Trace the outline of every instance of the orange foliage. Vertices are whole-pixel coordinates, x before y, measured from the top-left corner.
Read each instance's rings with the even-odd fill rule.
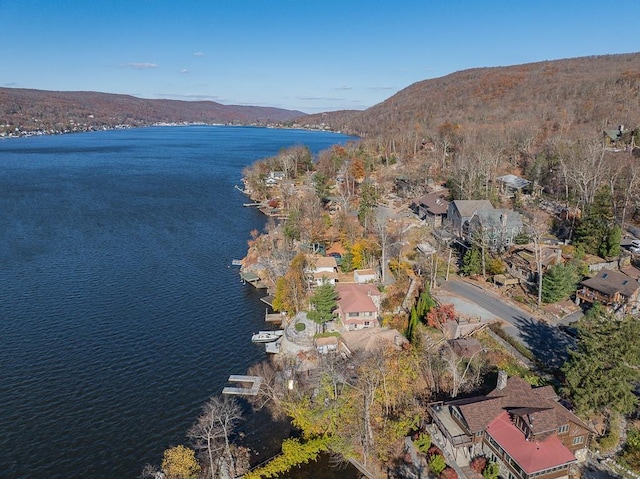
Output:
[[[426,315],[426,320],[427,324],[431,327],[440,329],[449,321],[455,321],[456,317],[455,307],[451,304],[443,304],[431,309]]]

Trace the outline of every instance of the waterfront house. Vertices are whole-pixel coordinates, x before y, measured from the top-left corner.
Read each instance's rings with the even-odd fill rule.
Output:
[[[337,264],[336,258],[331,256],[307,255],[307,272],[313,285],[318,286],[322,285],[323,282],[327,282],[333,285],[335,285],[338,279]]]
[[[283,171],[272,171],[274,170],[270,171],[266,178],[264,179],[264,183],[268,186],[274,186],[281,182],[285,179],[286,175]]]
[[[369,283],[365,284],[343,283],[336,284],[336,290],[338,294],[337,307],[336,312],[346,330],[353,330],[373,327],[378,325],[378,317],[380,309],[381,294],[375,286]]]
[[[530,384],[518,377],[508,377],[504,371],[499,371],[496,388],[487,395],[430,404],[428,409],[433,422],[431,426],[438,440],[457,461],[470,460],[477,456],[483,456],[498,463],[501,477],[515,479],[550,479],[567,478],[573,465],[586,459],[588,447],[593,430],[560,403],[556,394],[551,386],[532,388]]]
[[[629,313],[637,311],[639,298],[640,284],[637,280],[621,272],[613,270],[601,269],[594,277],[583,280],[579,285],[576,295],[576,305],[582,302],[593,303],[597,302],[610,309],[617,312]]]

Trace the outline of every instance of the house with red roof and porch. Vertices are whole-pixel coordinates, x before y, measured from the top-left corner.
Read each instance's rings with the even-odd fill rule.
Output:
[[[485,396],[434,403],[428,407],[435,436],[458,463],[468,461],[478,456],[484,456],[498,463],[501,477],[512,479],[555,479],[567,477],[573,465],[586,459],[587,447],[594,431],[558,401],[558,397],[551,386],[532,388],[530,384],[518,377],[507,378],[506,372],[500,371],[496,388]]]

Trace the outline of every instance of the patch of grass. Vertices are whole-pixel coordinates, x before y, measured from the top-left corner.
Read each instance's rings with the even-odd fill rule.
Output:
[[[295,331],[300,332],[304,331],[306,329],[306,325],[304,323],[300,322],[299,322],[294,325]]]
[[[500,324],[496,322],[489,325],[490,329],[497,335],[517,350],[521,354],[526,358],[533,362],[536,362],[536,359],[531,351],[524,346],[524,345],[508,334],[503,330]]]
[[[313,336],[316,338],[333,337],[331,336],[337,337],[341,337],[341,334],[338,332],[327,332],[323,333],[319,333]]]

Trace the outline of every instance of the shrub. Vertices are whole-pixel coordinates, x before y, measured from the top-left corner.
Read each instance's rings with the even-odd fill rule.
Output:
[[[499,467],[497,463],[498,462],[488,462],[484,469],[483,468],[482,474],[484,479],[496,479],[499,475]]]
[[[435,455],[442,455],[442,451],[436,446],[432,446],[428,449],[427,454],[429,458],[430,458]]]
[[[304,323],[300,322],[299,322],[295,324],[295,331],[300,332],[304,331],[306,329],[306,325]]]
[[[435,454],[430,458],[428,462],[429,468],[435,475],[439,475],[447,466],[445,460],[443,456],[439,454]]]
[[[442,479],[458,479],[458,475],[456,471],[452,467],[448,466],[440,473],[439,478]]]
[[[622,457],[623,462],[628,466],[636,471],[640,470],[640,431],[632,425],[628,431],[627,440],[624,447]]]
[[[606,434],[598,440],[598,444],[603,452],[610,452],[614,450],[618,445],[620,440],[620,418],[616,415],[611,418],[609,424],[608,430]]]
[[[414,442],[414,444],[418,450],[420,452],[424,454],[428,453],[428,452],[431,447],[431,439],[428,433],[422,433]]]
[[[472,470],[479,474],[481,474],[487,464],[487,458],[483,456],[478,456],[474,458],[473,458],[471,462],[470,461],[470,466]]]

